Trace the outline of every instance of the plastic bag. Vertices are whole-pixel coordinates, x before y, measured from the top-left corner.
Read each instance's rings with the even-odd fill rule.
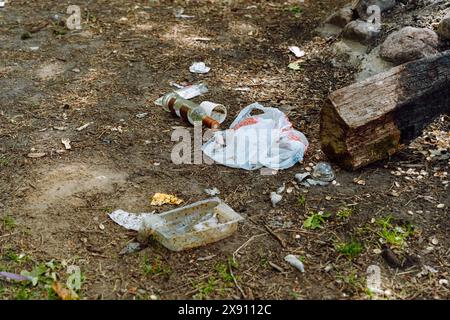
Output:
[[[241,168],[247,170],[253,170],[265,167],[276,170],[288,168],[303,160],[303,156],[307,149],[309,144],[305,136],[300,132],[294,129],[289,120],[283,112],[275,108],[264,107],[258,103],[253,103],[242,110],[230,126],[228,130],[216,132],[212,138],[203,145],[202,149],[205,154],[215,161],[224,165],[235,168]],[[261,111],[256,116],[251,113],[257,110]]]

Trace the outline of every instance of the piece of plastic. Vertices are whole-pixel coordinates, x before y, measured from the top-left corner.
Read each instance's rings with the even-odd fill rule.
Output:
[[[202,74],[208,73],[210,71],[210,67],[207,67],[205,63],[203,62],[194,62],[190,67],[189,69],[191,73],[195,73]]]
[[[188,100],[204,94],[208,92],[209,91],[207,85],[203,83],[199,83],[199,84],[192,85],[184,87],[180,86],[181,85],[176,84],[176,88],[177,86],[178,90],[173,91],[181,97]],[[161,96],[161,97],[154,101],[154,103],[158,106],[162,107],[163,105],[163,100],[164,96]],[[175,85],[174,83],[171,84]]]
[[[326,162],[319,162],[314,166],[312,174],[313,178],[324,182],[330,182],[334,180],[335,179],[335,175],[330,164]]]
[[[247,170],[253,170],[265,167],[278,170],[288,168],[303,160],[303,156],[307,149],[309,144],[305,136],[300,132],[294,129],[285,114],[278,109],[265,107],[257,103],[253,103],[242,110],[230,126],[228,130],[216,132],[212,138],[203,145],[202,149],[205,154],[215,161],[224,165],[235,168],[239,168]],[[259,111],[260,114],[253,115],[254,111]]]
[[[305,272],[303,263],[295,256],[291,254],[285,257],[285,261],[289,263],[291,265],[297,269],[301,272],[303,273]]]
[[[237,225],[243,218],[221,200],[216,197],[206,200],[200,201],[184,207],[175,209],[161,214],[146,216],[144,217],[142,227],[139,232],[140,239],[144,239],[150,236],[154,238],[167,248],[174,251],[180,251],[201,246],[221,240],[229,236],[237,230]]]

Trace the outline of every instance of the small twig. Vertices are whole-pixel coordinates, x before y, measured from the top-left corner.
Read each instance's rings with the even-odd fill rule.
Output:
[[[236,286],[239,290],[241,293],[244,299],[247,299],[247,297],[245,293],[241,287],[239,285],[233,273],[232,268],[231,262],[229,259],[228,263],[228,267],[229,267],[230,274]]]
[[[277,234],[267,225],[265,225],[265,227],[271,235],[275,237],[280,243],[283,248],[285,248],[287,246],[285,241]]]
[[[235,258],[235,257],[241,249],[248,245],[251,241],[260,236],[265,235],[266,235],[266,233],[262,233],[262,234],[255,235],[251,237],[243,244],[237,249],[234,252],[232,256],[233,256],[233,262],[236,263]]]

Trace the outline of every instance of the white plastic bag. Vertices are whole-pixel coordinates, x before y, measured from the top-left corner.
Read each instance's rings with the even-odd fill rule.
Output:
[[[292,125],[284,113],[277,109],[265,107],[257,103],[253,103],[242,110],[230,126],[230,129],[224,131],[216,132],[212,138],[203,145],[202,149],[205,154],[215,161],[224,165],[235,168],[241,168],[247,170],[253,170],[265,167],[276,170],[289,168],[302,160],[308,146],[308,142],[305,136],[300,132],[292,128]],[[261,114],[251,115],[255,110],[259,110]]]

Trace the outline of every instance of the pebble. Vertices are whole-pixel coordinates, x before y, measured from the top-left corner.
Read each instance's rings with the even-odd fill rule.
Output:
[[[441,203],[436,206],[438,207],[436,208],[441,209],[445,207],[445,204]]]

